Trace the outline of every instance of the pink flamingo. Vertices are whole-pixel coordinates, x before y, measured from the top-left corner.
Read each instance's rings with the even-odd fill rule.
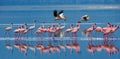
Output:
[[[5,28],[5,31],[6,29],[5,35],[8,34],[8,35],[10,34],[6,32],[9,31],[12,30],[13,23],[10,23],[10,26]]]
[[[111,30],[111,33],[114,33],[119,27],[119,25],[115,25]]]
[[[58,23],[58,28],[57,26],[56,31],[59,31],[65,28],[65,22],[64,25],[60,27],[60,23]]]
[[[53,36],[56,31],[55,26],[53,23],[52,26],[47,29],[50,31],[48,31],[50,34],[50,38],[52,35],[53,33]]]
[[[37,36],[38,35],[42,34],[43,30],[43,27],[41,25],[36,31]]]
[[[95,30],[96,26],[96,23],[92,25],[93,26],[87,29],[88,37],[91,36],[92,31]]]
[[[22,29],[20,31],[21,34],[26,35],[26,34],[28,31],[27,24],[24,24],[24,26],[22,26]]]
[[[80,24],[78,23],[77,22],[76,27],[72,28],[72,32],[71,30],[72,34],[74,34],[76,38],[77,36],[77,34],[75,34],[79,31],[80,27]]]
[[[72,29],[73,24],[70,24],[70,28],[65,30],[66,35],[66,37],[68,33],[68,36],[71,31],[72,31],[73,27]]]

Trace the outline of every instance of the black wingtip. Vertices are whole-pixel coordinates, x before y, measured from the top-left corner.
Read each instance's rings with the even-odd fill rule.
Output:
[[[54,17],[57,17],[57,10],[54,10],[53,13]]]

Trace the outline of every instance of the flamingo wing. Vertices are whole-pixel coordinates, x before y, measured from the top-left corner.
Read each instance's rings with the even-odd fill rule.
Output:
[[[63,10],[62,10],[58,13],[61,14],[63,13]]]
[[[54,17],[57,17],[57,10],[54,10],[53,15],[54,13]]]

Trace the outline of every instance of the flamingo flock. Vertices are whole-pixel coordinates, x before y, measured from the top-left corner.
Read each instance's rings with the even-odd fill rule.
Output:
[[[89,39],[91,41],[89,42],[87,50],[93,54],[95,54],[96,51],[101,52],[103,50],[107,51],[107,53],[108,55],[117,54],[119,52],[119,49],[116,46],[114,46],[114,44],[112,43],[111,42],[113,42],[114,40],[111,41],[111,40],[109,40],[111,38],[111,36],[113,36],[113,34],[119,27],[118,25],[112,25],[113,24],[107,23],[107,26],[105,27],[96,26],[96,24],[94,24],[92,26],[85,31],[86,33],[85,34],[87,34],[88,37],[90,37]],[[92,41],[92,38],[91,38],[92,37],[92,32],[98,32],[99,33],[101,32],[103,34],[103,38],[105,39],[103,41],[104,41],[104,44],[101,44],[101,45],[94,45]],[[112,38],[113,39],[113,38]],[[110,42],[109,42],[110,41]]]
[[[34,55],[36,55],[36,51],[40,51],[41,54],[45,53],[46,54],[51,54],[58,53],[60,55],[62,52],[63,54],[62,50],[63,52],[64,50],[64,54],[66,54],[66,49],[69,49],[70,53],[71,54],[72,54],[74,50],[75,50],[77,54],[79,54],[81,49],[80,44],[76,43],[78,42],[74,40],[76,39],[72,39],[72,44],[68,43],[69,44],[60,44],[62,43],[58,44],[59,43],[55,44],[52,43],[56,43],[51,40],[49,40],[49,44],[45,45],[44,44],[39,42],[40,43],[36,43],[36,45],[28,44],[24,42],[21,42],[24,40],[18,40],[22,37],[20,36],[24,36],[27,35],[28,32],[32,33],[30,34],[33,35],[33,31],[31,30],[34,30],[36,27],[36,19],[34,22],[34,25],[29,27],[29,29],[27,23],[25,23],[22,25],[18,25],[18,28],[14,30],[14,33],[17,40],[15,40],[15,44],[14,45],[12,44],[7,43],[6,46],[7,49],[13,53],[14,48],[15,49],[18,49],[19,51],[24,53],[24,55],[27,55],[28,54],[28,50],[30,50],[34,52]],[[88,37],[88,38],[90,41],[88,45],[87,49],[90,53],[95,54],[95,52],[98,52],[96,51],[101,52],[103,50],[105,50],[106,51],[108,55],[117,54],[119,51],[119,49],[115,46],[111,40],[109,40],[109,39],[114,32],[119,29],[119,26],[117,25],[113,25],[109,23],[107,23],[106,27],[103,27],[97,26],[96,22],[95,24],[94,24],[85,31]],[[78,32],[80,29],[80,23],[76,23],[76,25],[77,26],[73,27],[73,24],[69,24],[70,27],[66,29],[65,26],[66,28],[66,24],[65,22],[62,26],[61,23],[56,24],[58,25],[53,24],[51,25],[45,26],[45,23],[42,23],[34,33],[40,37],[41,37],[41,35],[52,37],[56,37],[54,36],[57,32],[61,32],[61,31],[65,33],[64,37],[66,37],[72,35],[73,37],[77,37],[77,33],[80,33]],[[92,34],[93,32],[102,33],[104,37],[104,41],[103,39],[104,43],[103,44],[97,45],[93,44],[92,40]],[[5,28],[6,32],[6,33],[12,30],[12,26],[15,24],[11,23],[10,26],[10,27]],[[41,40],[42,43],[42,40],[40,39],[37,40]],[[91,38],[89,38],[90,36]]]

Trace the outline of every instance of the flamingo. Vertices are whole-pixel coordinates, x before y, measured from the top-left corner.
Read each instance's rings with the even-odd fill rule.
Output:
[[[53,15],[54,13],[55,20],[59,20],[67,18],[66,17],[66,16],[63,15],[63,10],[61,10],[58,14],[56,9],[55,11],[54,9]]]
[[[76,27],[72,28],[72,31],[71,31],[75,36],[76,38],[77,34],[76,33],[78,32],[80,28],[80,23],[79,25],[77,22]]]
[[[82,22],[90,20],[90,17],[88,15],[84,15],[80,18],[83,20],[79,21],[78,22],[78,23],[82,23]]]
[[[55,26],[53,23],[51,27],[48,27],[49,32],[48,30],[49,34],[50,32],[50,36],[51,38],[52,34],[54,35],[56,31]]]
[[[36,24],[36,20],[34,20],[34,25],[31,26],[27,29],[31,31],[31,36],[32,34],[32,30],[35,28]]]
[[[61,29],[62,31],[65,27],[65,22],[63,26],[60,26],[60,23],[58,23],[58,28],[57,26],[55,36],[59,37],[63,37],[64,36],[64,32],[61,32]]]
[[[72,29],[73,24],[70,24],[70,28],[65,30],[66,35],[66,37],[68,33],[68,36],[71,31],[72,31],[73,27]]]
[[[5,35],[9,34],[8,35],[10,34],[8,33],[6,32],[12,30],[13,23],[10,23],[10,25],[4,29],[6,30]]]
[[[28,31],[27,24],[25,23],[23,27],[22,25],[22,29],[20,31],[21,34],[25,35]]]
[[[96,29],[96,23],[92,25],[93,26],[87,29],[88,36],[91,36],[92,31]]]
[[[22,26],[18,26],[18,27],[19,28],[14,30],[15,36],[17,38],[19,38],[20,33]]]
[[[115,25],[111,30],[111,33],[114,33],[119,27],[119,25]]]

